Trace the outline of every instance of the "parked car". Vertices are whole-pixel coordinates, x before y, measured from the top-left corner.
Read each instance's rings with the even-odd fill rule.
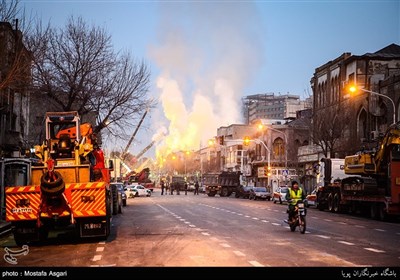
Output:
[[[235,193],[235,197],[238,198],[249,198],[251,186],[246,186],[240,185],[237,189]]]
[[[141,185],[129,185],[126,187],[127,195],[130,199],[131,198],[142,196],[145,196],[150,197],[152,192],[148,189]]]
[[[127,196],[124,189],[124,185],[121,183],[119,184],[117,184],[117,186],[118,190],[121,195],[122,202],[122,206],[124,206],[124,208],[127,204]]]
[[[273,194],[273,198],[272,198],[274,203],[280,202],[278,203],[282,204],[283,202],[287,202],[286,197],[286,195],[288,191],[288,187],[284,186],[280,186]]]
[[[317,188],[316,188],[310,193],[312,194],[307,195],[306,198],[306,207],[313,206],[317,206]]]
[[[272,196],[271,197],[271,193],[267,191],[268,190],[264,187],[254,187],[250,189],[249,198],[250,199],[257,200],[259,199],[266,200],[270,201]]]

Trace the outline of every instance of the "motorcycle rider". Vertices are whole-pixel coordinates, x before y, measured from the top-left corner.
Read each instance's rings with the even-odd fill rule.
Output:
[[[299,200],[304,200],[306,197],[306,192],[300,187],[299,186],[298,182],[294,180],[291,184],[291,188],[289,188],[287,193],[286,194],[286,199],[288,202],[288,220],[285,220],[286,223],[289,223],[292,219],[294,212],[295,206]]]

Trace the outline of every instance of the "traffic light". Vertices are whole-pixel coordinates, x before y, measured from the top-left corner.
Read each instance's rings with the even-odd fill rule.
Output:
[[[267,166],[264,167],[264,173],[266,174],[263,174],[267,177],[270,177],[271,175],[271,167],[267,165]]]
[[[246,136],[247,137],[244,137],[243,141],[243,145],[248,146],[250,143],[250,137]]]
[[[268,177],[268,172],[269,174],[268,167],[269,166],[264,166],[264,176],[267,177]]]
[[[220,136],[219,139],[219,145],[224,145],[224,136]]]

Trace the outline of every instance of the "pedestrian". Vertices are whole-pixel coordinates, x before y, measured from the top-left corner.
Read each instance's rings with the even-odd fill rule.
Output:
[[[162,179],[160,185],[161,183],[161,195],[165,194],[164,193],[165,185],[163,180]]]
[[[197,195],[195,194],[199,195],[199,184],[197,180],[195,183],[195,186],[194,195]]]
[[[188,185],[186,181],[184,185],[185,195],[187,195],[188,187]]]

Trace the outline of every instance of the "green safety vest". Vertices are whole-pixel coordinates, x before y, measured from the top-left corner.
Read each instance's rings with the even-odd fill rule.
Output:
[[[302,199],[302,188],[299,188],[297,192],[297,195],[295,191],[290,188],[289,189],[290,198],[292,199],[292,202],[289,204],[296,205],[297,201]]]

